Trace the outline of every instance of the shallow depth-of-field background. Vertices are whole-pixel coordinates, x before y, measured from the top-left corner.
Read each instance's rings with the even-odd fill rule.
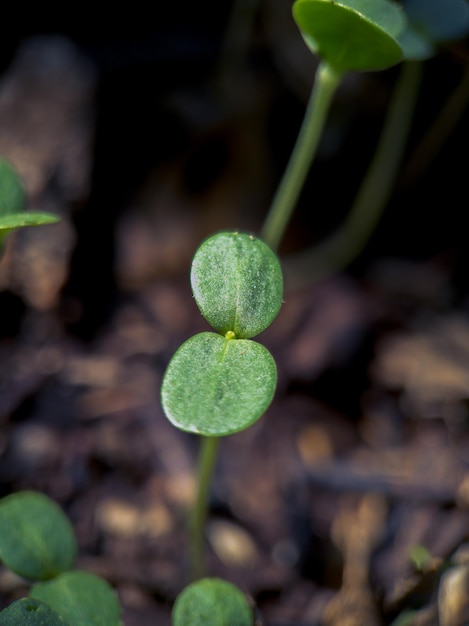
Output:
[[[70,17],[32,20],[9,30],[0,50],[0,153],[17,167],[28,191],[28,208],[59,213],[60,224],[14,233],[0,263],[0,496],[21,489],[39,489],[61,504],[74,524],[80,543],[79,566],[103,576],[120,592],[125,626],[169,625],[172,601],[187,582],[186,508],[193,498],[197,440],[172,428],[162,413],[158,396],[162,374],[173,352],[191,333],[208,329],[190,294],[189,265],[200,240],[217,230],[231,228],[256,232],[260,228],[301,123],[315,68],[291,17],[289,1],[268,0],[260,4],[246,42],[226,39],[230,3],[155,4],[155,16],[131,13],[83,26]],[[444,592],[442,577],[449,567],[467,590],[467,542],[469,538],[469,260],[467,240],[469,113],[450,114],[441,136],[426,135],[455,88],[468,93],[468,40],[445,47],[425,65],[415,121],[393,196],[369,245],[350,267],[313,282],[307,269],[292,273],[294,255],[324,238],[340,224],[369,162],[399,69],[349,76],[337,93],[320,149],[297,210],[279,251],[286,273],[285,303],[277,320],[261,337],[278,363],[279,385],[273,405],[254,427],[221,442],[207,531],[209,573],[230,579],[253,597],[267,626],[389,624],[404,611],[416,610],[415,624],[437,624],[437,605],[451,617],[446,626],[469,623],[454,594]],[[0,567],[0,609],[25,592],[25,584]]]

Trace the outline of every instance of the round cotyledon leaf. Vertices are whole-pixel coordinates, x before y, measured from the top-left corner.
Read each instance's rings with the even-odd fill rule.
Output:
[[[263,241],[251,235],[233,232],[222,232],[214,235],[203,242],[194,255],[191,270],[191,284],[195,300],[202,314],[212,327],[223,335],[230,331],[234,333],[237,339],[246,339],[257,335],[269,326],[280,310],[283,294],[283,282],[282,271],[277,256]]]
[[[176,600],[172,613],[172,626],[253,626],[253,612],[249,605],[245,595],[233,584],[218,578],[204,578],[189,585],[183,590]]]
[[[15,573],[29,580],[47,580],[71,568],[76,557],[77,549],[75,535],[70,522],[59,506],[48,497],[40,493],[29,491],[23,491],[5,497],[0,500],[0,560]]]
[[[71,626],[121,626],[121,608],[116,592],[105,580],[89,572],[74,570],[62,574],[53,580],[34,585],[30,593],[31,597],[41,601],[49,606]]]
[[[397,40],[398,35],[405,28],[406,22],[404,13],[398,5],[388,0],[296,0],[293,6],[293,16],[309,47],[325,61],[339,74],[349,71],[360,71],[381,70],[392,66],[403,60],[403,52]]]
[[[208,436],[223,436],[245,429],[261,417],[271,402],[274,395],[277,379],[276,363],[269,351],[263,346],[251,340],[225,338],[219,334],[206,332],[195,335],[185,342],[175,353],[168,366],[163,379],[161,391],[162,406],[167,417],[174,425],[182,430]]]

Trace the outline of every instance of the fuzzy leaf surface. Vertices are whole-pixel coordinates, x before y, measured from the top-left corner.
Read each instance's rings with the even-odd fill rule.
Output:
[[[172,619],[172,626],[253,626],[253,613],[243,593],[231,583],[217,578],[205,578],[191,584],[186,587],[178,597],[173,608]]]
[[[241,233],[223,232],[214,235],[201,244],[194,256],[191,269],[191,284],[194,297],[202,314],[212,327],[223,335],[230,331],[235,332],[236,338],[245,339],[258,335],[270,325],[280,310],[283,294],[283,282],[282,271],[277,256],[263,241],[253,236]]]
[[[0,560],[15,573],[29,580],[47,580],[71,568],[76,557],[77,549],[75,535],[69,520],[57,504],[41,493],[25,491],[10,495],[0,500]]]
[[[331,66],[336,72],[382,70],[398,63],[403,59],[403,53],[396,37],[404,30],[406,23],[404,12],[395,4],[386,0],[296,0],[293,6],[293,16],[305,39],[308,46]]]
[[[227,339],[215,333],[206,332],[191,337],[175,353],[166,370],[161,389],[162,405],[166,415],[173,424],[182,430],[209,436],[223,436],[245,429],[261,417],[271,402],[275,391],[277,376],[275,361],[269,351],[262,345],[251,340]]]
[[[30,596],[45,603],[64,619],[69,626],[121,626],[120,618],[121,610],[117,595],[110,585],[98,576],[84,571],[75,570],[63,574],[51,581],[35,584],[30,593]]]

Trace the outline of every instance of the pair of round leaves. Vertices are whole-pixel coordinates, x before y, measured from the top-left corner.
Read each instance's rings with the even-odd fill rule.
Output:
[[[24,599],[14,603],[0,613],[0,624],[7,626],[15,624],[30,626],[120,626],[120,606],[114,590],[102,579],[90,573],[72,570],[77,552],[76,539],[72,525],[62,510],[53,500],[38,492],[22,491],[0,499],[0,561],[17,575],[32,581],[39,581],[32,588],[29,599]]]
[[[194,297],[203,316],[217,332],[204,332],[190,338],[177,351],[168,365],[162,384],[162,403],[166,416],[176,427],[189,432],[210,436],[224,436],[247,428],[263,414],[273,399],[277,378],[276,366],[273,357],[265,347],[251,339],[269,326],[280,310],[283,293],[283,281],[281,267],[275,254],[263,241],[251,235],[234,232],[222,232],[211,237],[201,244],[194,257],[191,270],[191,283]]]

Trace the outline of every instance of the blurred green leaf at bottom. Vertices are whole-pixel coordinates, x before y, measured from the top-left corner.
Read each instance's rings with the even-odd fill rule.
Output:
[[[0,612],[0,626],[70,626],[48,606],[42,602],[31,598],[24,598],[13,603],[5,609]]]
[[[120,618],[121,610],[117,595],[110,585],[101,578],[88,572],[75,570],[65,573],[50,581],[34,585],[29,596],[45,603],[61,616],[69,626],[121,626]]]

